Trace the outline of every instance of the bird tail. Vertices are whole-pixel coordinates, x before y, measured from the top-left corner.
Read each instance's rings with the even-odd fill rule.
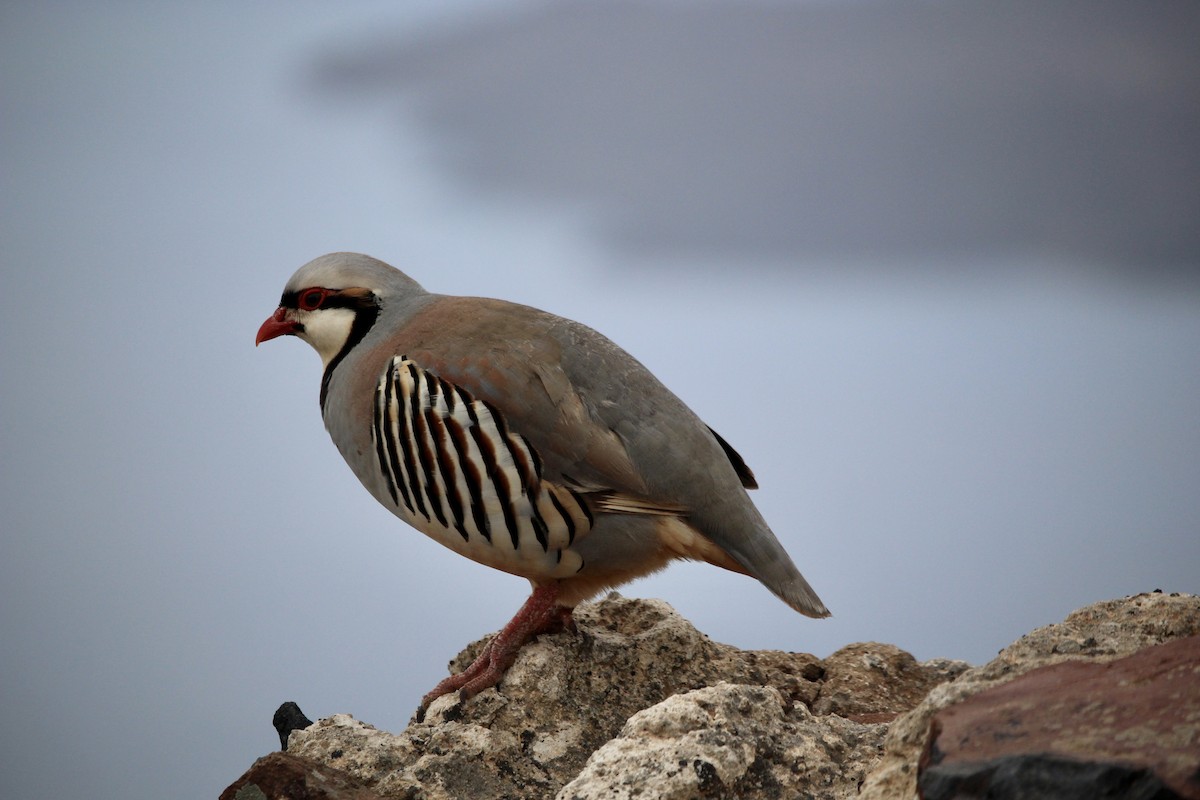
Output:
[[[751,575],[789,606],[800,613],[813,618],[825,618],[832,614],[797,568],[789,555],[761,517],[756,512],[752,512],[757,519],[754,536],[711,538]]]

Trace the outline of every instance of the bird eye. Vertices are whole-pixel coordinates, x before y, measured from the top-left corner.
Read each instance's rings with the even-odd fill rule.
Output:
[[[327,295],[326,289],[309,289],[302,293],[299,300],[299,305],[300,309],[308,311],[314,310],[320,307],[324,301]]]

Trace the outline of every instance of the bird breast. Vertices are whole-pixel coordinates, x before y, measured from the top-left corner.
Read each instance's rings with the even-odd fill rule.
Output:
[[[510,430],[498,409],[400,355],[388,362],[374,390],[371,435],[373,455],[355,470],[377,499],[405,521],[438,542],[478,562],[531,579],[557,579],[571,577],[583,568],[583,560],[571,545],[588,533],[593,525],[592,514],[579,491],[543,478],[540,456],[523,436]]]

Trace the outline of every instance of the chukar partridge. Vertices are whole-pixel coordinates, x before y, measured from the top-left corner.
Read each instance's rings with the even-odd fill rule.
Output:
[[[739,455],[632,356],[589,327],[536,309],[499,300],[432,294],[398,269],[363,254],[335,253],[319,257],[298,270],[286,284],[279,306],[258,331],[256,343],[291,334],[311,344],[325,363],[319,398],[324,424],[351,469],[375,499],[408,524],[464,557],[530,580],[534,591],[522,608],[465,672],[447,678],[422,699],[421,712],[437,697],[458,689],[463,700],[498,682],[522,645],[538,634],[569,624],[573,606],[601,591],[663,568],[673,559],[698,560],[754,577],[797,612],[816,618],[829,614],[746,494],[756,480]]]

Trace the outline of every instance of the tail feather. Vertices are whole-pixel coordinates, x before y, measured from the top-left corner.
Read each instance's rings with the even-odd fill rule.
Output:
[[[724,548],[752,576],[789,606],[800,613],[813,618],[827,618],[831,613],[798,569],[779,541],[763,522],[751,536],[745,536],[728,542]]]
[[[807,616],[815,618],[831,617],[831,613],[812,588],[802,574],[795,572],[791,579],[776,587],[764,582],[767,587],[788,605],[797,611]]]

